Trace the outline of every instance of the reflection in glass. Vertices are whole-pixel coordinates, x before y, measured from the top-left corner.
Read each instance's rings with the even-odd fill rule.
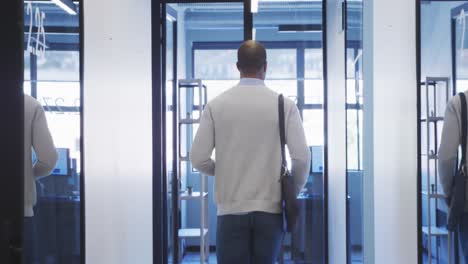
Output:
[[[26,225],[25,241],[31,241],[31,245],[25,245],[25,255],[29,257],[25,264],[45,263],[43,264],[81,263],[81,179],[82,174],[81,161],[81,101],[79,35],[79,15],[71,15],[53,2],[25,1],[25,50],[24,93],[35,97],[45,111],[45,115],[58,155],[58,161],[50,176],[35,179],[37,203],[34,208],[34,215]],[[75,3],[75,8],[79,14],[79,6]],[[40,19],[30,19],[37,14]]]

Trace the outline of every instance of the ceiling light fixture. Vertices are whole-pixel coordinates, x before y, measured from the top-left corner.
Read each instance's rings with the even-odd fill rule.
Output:
[[[76,7],[72,0],[51,0],[51,2],[52,2],[65,11],[69,14],[72,15],[77,15],[77,12]]]

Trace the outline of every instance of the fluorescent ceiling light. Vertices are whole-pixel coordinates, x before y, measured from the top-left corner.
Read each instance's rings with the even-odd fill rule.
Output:
[[[54,3],[59,7],[61,8],[69,14],[72,15],[77,15],[77,14],[76,8],[72,0],[50,0]]]
[[[251,12],[254,13],[258,13],[259,4],[259,0],[251,0]]]

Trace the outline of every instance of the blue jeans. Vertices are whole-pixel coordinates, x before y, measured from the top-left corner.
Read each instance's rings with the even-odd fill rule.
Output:
[[[465,263],[468,263],[468,213],[464,213],[462,217],[462,219],[459,226],[459,240],[461,247],[462,252]]]
[[[252,212],[245,215],[230,215],[218,216],[217,229],[217,264],[271,264],[276,262],[281,247],[283,235],[282,224],[282,215],[260,212]]]

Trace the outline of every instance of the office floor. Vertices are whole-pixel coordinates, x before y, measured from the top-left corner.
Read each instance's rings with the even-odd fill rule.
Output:
[[[188,252],[185,256],[182,262],[182,264],[199,264],[200,262],[200,254],[197,252]],[[351,264],[361,264],[363,263],[362,258],[362,252],[360,251],[357,251],[353,252]],[[216,258],[216,253],[211,251],[208,264],[215,264],[217,263]],[[285,260],[284,264],[295,264],[295,262],[290,260]],[[288,256],[286,253],[286,258],[288,258]]]
[[[190,253],[186,253],[188,254],[184,257],[182,264],[199,264],[200,262],[200,257],[199,253],[191,252]],[[216,257],[216,253],[214,252],[213,251],[210,255],[208,264],[216,264],[217,262]],[[294,264],[294,262],[292,261],[285,261],[284,264]]]
[[[184,258],[182,264],[199,264],[200,262],[200,257],[199,253],[195,252],[188,252]],[[362,252],[353,252],[352,260],[352,264],[362,264]],[[216,254],[215,252],[211,252],[209,259],[209,264],[215,264],[217,263],[216,258]],[[424,255],[423,259],[423,263],[427,263],[428,262],[427,255]],[[286,261],[283,263],[288,264],[296,264],[292,261]],[[434,258],[432,263],[437,263],[436,258],[435,260]]]

